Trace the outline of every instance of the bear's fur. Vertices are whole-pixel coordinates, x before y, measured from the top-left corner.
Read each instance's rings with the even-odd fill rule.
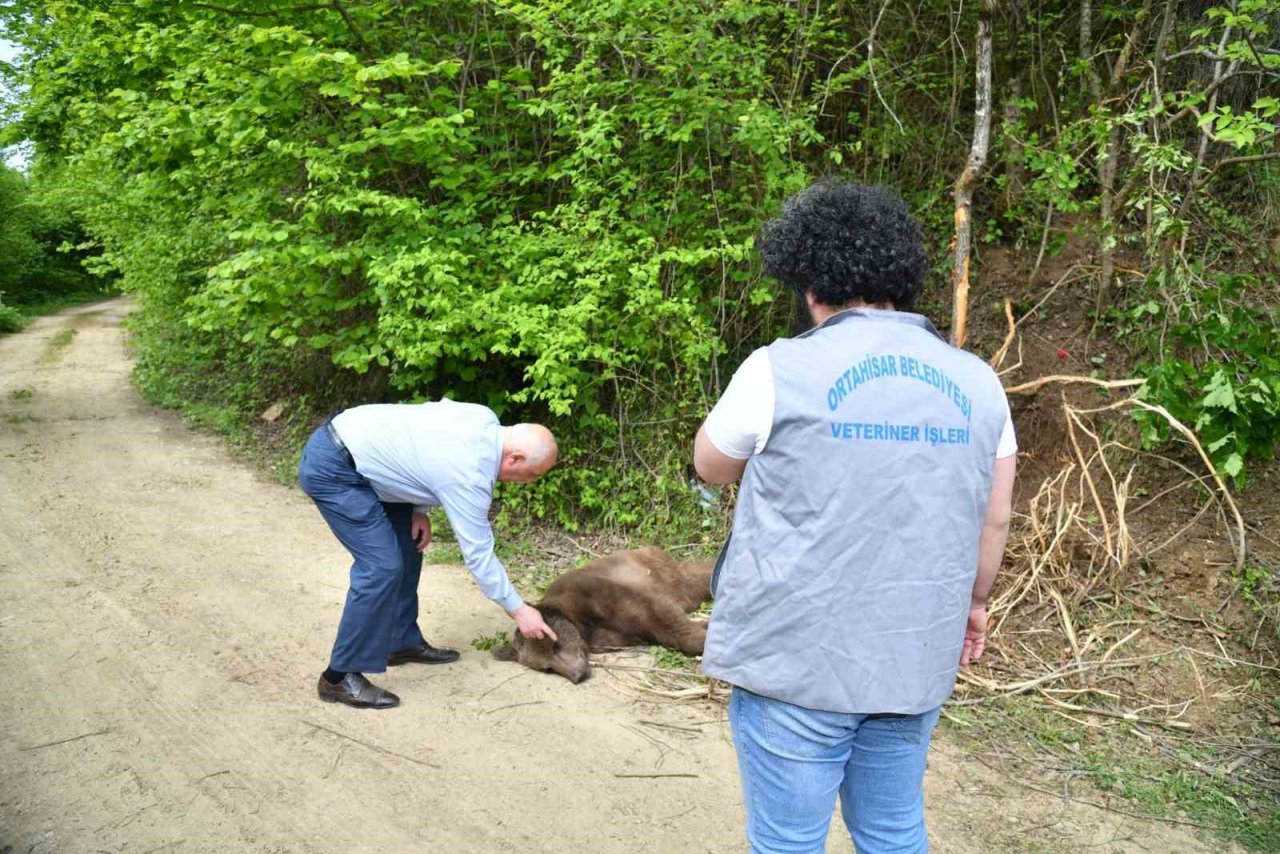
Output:
[[[613,553],[560,576],[549,587],[536,607],[558,640],[525,638],[517,631],[512,643],[492,650],[496,658],[516,661],[535,670],[558,673],[576,684],[590,675],[588,652],[641,644],[655,644],[673,648],[691,656],[703,654],[707,625],[686,617],[708,598],[713,562],[679,562],[660,549],[651,547]]]

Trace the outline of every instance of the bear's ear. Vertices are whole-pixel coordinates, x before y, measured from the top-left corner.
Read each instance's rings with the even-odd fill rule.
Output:
[[[491,653],[496,659],[504,661],[516,661],[518,657],[517,650],[510,644],[503,644],[492,648]]]

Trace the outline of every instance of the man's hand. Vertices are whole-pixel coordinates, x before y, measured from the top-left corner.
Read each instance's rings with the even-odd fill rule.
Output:
[[[987,611],[985,605],[971,606],[965,632],[960,663],[962,667],[979,660],[984,650],[988,619]]]
[[[418,552],[424,552],[431,542],[431,526],[429,518],[424,514],[413,512],[411,519],[411,537]]]
[[[544,621],[540,611],[527,604],[523,604],[510,614],[515,621],[518,629],[526,638],[548,638],[553,641],[558,640],[557,636]]]

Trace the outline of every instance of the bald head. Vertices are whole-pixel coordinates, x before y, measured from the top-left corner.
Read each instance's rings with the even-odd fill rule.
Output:
[[[550,430],[541,424],[521,423],[504,428],[502,459],[499,470],[499,480],[514,482],[530,482],[543,474],[556,464],[559,446]]]

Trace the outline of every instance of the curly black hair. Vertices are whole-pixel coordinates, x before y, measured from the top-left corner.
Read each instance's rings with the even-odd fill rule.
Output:
[[[910,310],[920,295],[928,267],[921,228],[899,196],[889,189],[841,181],[821,181],[787,198],[781,217],[765,223],[758,244],[765,274],[794,289],[799,297],[810,290],[817,301],[829,306],[842,306],[859,299],[870,304],[890,302],[899,310]]]

